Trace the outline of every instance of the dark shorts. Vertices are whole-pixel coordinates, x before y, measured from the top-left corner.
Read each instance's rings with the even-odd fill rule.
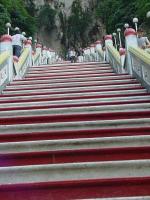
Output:
[[[17,45],[13,45],[13,55],[19,57],[20,57],[21,53],[22,47]]]

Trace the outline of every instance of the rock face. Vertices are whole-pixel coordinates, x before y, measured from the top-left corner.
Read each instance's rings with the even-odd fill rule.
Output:
[[[52,30],[48,32],[46,30],[45,32],[44,26],[42,27],[39,28],[41,29],[37,32],[37,36],[41,42],[45,45],[55,49],[56,50],[60,51],[63,47],[64,49],[64,43],[62,46],[62,39],[64,30],[64,28],[62,32],[62,23],[58,15],[58,13],[62,12],[64,17],[67,19],[70,16],[71,12],[72,2],[73,4],[74,0],[33,0],[34,3],[37,9],[40,11],[41,8],[46,4],[50,5],[52,8],[57,10],[57,13],[55,19],[55,23],[56,27]],[[96,20],[93,15],[92,19],[92,23],[90,23],[87,31],[88,33],[86,34],[93,38],[93,40],[101,38],[105,32],[105,28],[103,24],[102,24],[100,20]],[[92,9],[95,5],[96,7],[96,0],[80,0],[82,7],[83,11],[85,9]],[[96,29],[96,34],[94,33],[95,31]]]

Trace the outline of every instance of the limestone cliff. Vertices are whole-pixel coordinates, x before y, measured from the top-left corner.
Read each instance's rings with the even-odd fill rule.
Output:
[[[43,22],[36,34],[36,35],[42,43],[55,49],[59,51],[63,48],[67,48],[71,45],[72,46],[83,46],[85,45],[85,41],[81,41],[82,39],[78,40],[76,43],[72,41],[73,39],[72,37],[68,35],[68,29],[70,29],[68,20],[69,18],[72,14],[72,6],[75,1],[80,1],[83,12],[85,9],[87,14],[87,12],[90,12],[91,18],[91,22],[89,19],[88,27],[86,27],[86,32],[85,30],[84,36],[82,36],[87,42],[95,41],[97,39],[101,38],[105,32],[105,28],[101,21],[96,19],[93,11],[96,5],[97,0],[33,0],[34,3],[38,14],[44,5],[51,6],[52,9],[56,10],[55,21],[55,25],[51,30],[47,30],[45,29],[45,25]],[[78,37],[81,37],[80,33]]]

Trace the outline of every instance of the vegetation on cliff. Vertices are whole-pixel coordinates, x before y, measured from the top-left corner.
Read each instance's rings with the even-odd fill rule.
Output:
[[[0,34],[2,34],[6,33],[5,23],[9,22],[11,23],[13,28],[17,26],[23,31],[24,31],[29,35],[33,35],[35,31],[36,25],[35,26],[35,21],[34,17],[32,17],[28,10],[29,7],[25,4],[23,0],[0,0],[0,25],[1,23],[0,30]],[[32,11],[33,13],[33,10]]]
[[[132,20],[134,17],[138,17],[139,19],[139,25],[141,25],[145,27],[146,28],[148,28],[149,25],[148,25],[150,21],[146,18],[146,14],[150,9],[150,1],[148,0],[112,0],[98,0],[97,3],[96,13],[95,13],[97,18],[101,19],[106,26],[107,32],[110,33],[111,33],[119,27],[121,28],[123,27],[125,23],[129,23],[131,27],[133,24]]]

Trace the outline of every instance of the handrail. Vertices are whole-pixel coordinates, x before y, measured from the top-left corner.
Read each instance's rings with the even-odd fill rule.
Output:
[[[137,57],[145,63],[149,65],[150,65],[150,54],[149,54],[145,51],[139,48],[129,47],[129,52],[131,53]]]
[[[19,73],[27,60],[29,55],[29,49],[28,48],[24,48],[23,52],[20,57],[18,62],[16,66],[15,64],[15,67],[18,75]]]
[[[147,88],[148,91],[150,91],[150,54],[149,54],[145,51],[137,47],[129,47],[129,52],[130,56],[129,54],[131,61],[131,67],[133,76],[134,76],[141,82],[143,86]]]
[[[109,53],[111,53],[116,62],[121,66],[121,62],[119,53],[116,49],[115,47],[114,49],[114,46],[109,45],[107,46]]]
[[[29,55],[29,49],[27,48],[26,47],[23,51],[23,52],[19,59],[18,65],[20,69],[21,69],[21,68],[25,63],[25,62],[27,59]]]
[[[1,65],[9,58],[10,54],[10,52],[6,51],[0,54],[0,65]]]

